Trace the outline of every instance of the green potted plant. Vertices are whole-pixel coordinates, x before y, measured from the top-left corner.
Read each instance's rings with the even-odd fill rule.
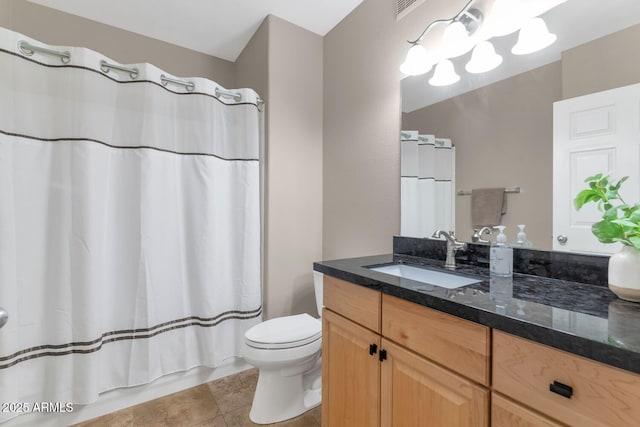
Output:
[[[629,178],[625,176],[616,182],[607,175],[601,173],[584,179],[589,187],[578,194],[574,200],[574,205],[577,211],[588,203],[597,203],[598,208],[602,213],[602,220],[592,224],[592,232],[601,243],[610,244],[619,242],[623,244],[622,250],[610,257],[608,270],[609,288],[621,298],[626,300],[640,302],[640,203],[630,204],[625,201],[620,194],[621,185]]]

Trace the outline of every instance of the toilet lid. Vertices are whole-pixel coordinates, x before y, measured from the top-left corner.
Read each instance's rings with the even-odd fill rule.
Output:
[[[248,345],[253,347],[270,349],[271,348],[288,348],[300,346],[315,341],[321,337],[321,321],[312,317],[306,313],[304,314],[282,317],[268,320],[252,327],[244,334]]]

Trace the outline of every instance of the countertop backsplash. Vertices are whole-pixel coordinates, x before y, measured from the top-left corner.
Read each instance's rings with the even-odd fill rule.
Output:
[[[518,273],[601,286],[608,286],[608,256],[580,254],[566,252],[550,251],[514,247],[513,271]],[[442,240],[394,236],[393,241],[393,254],[403,256],[446,260],[446,242]],[[456,263],[489,268],[489,245],[468,243],[466,250],[456,252]]]

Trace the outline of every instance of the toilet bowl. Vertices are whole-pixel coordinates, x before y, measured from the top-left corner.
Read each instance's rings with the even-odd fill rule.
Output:
[[[254,326],[245,333],[244,357],[245,361],[259,369],[259,376],[249,416],[252,422],[259,424],[269,424],[293,418],[321,404],[321,320],[306,314],[300,314],[271,319]],[[320,315],[322,304],[322,273],[314,272],[314,284],[317,307]]]

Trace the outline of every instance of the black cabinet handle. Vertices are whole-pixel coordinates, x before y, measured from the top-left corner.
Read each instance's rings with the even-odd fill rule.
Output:
[[[572,387],[561,383],[557,381],[554,381],[553,383],[549,385],[549,390],[566,398],[571,398],[573,391]]]
[[[377,344],[370,344],[369,349],[369,353],[370,355],[374,355],[377,351]]]
[[[381,362],[387,359],[387,354],[386,350],[382,349],[379,354],[379,361]]]

